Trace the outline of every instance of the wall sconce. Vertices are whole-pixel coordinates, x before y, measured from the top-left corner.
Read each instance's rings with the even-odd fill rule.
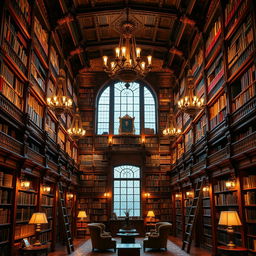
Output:
[[[104,196],[105,197],[110,197],[110,193],[106,193],[105,191]]]
[[[177,193],[176,195],[175,193],[175,198],[177,199],[181,199],[182,197],[181,193]]]
[[[67,199],[69,200],[73,199],[74,195],[71,193],[67,193]]]
[[[144,195],[147,199],[148,198],[150,197],[150,193],[144,193]]]
[[[141,143],[144,144],[145,144],[145,136],[142,135],[141,138]]]
[[[21,181],[21,188],[25,189],[29,189],[30,187],[30,181],[26,180],[22,180],[24,181]]]
[[[204,188],[203,186],[203,192],[209,192],[209,186],[205,186]]]
[[[108,143],[111,147],[113,141],[112,138],[114,137],[110,136],[108,138]]]
[[[51,191],[51,187],[49,186],[43,186],[43,192],[49,193]]]
[[[237,186],[236,185],[235,179],[230,179],[232,180],[227,180],[225,183],[225,185],[228,190],[233,189]]]
[[[194,194],[195,193],[191,191],[187,191],[186,194],[187,197],[189,198],[193,198]]]

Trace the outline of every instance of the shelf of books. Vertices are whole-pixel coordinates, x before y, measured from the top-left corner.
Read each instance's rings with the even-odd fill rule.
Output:
[[[3,95],[18,108],[18,109],[23,110],[23,106],[24,102],[23,98],[24,82],[18,79],[18,78],[4,62],[2,62],[0,76],[0,90]]]
[[[248,61],[252,60],[252,53],[255,52],[253,41],[252,17],[250,14],[245,16],[239,16],[239,26],[234,30],[230,37],[227,41],[228,45],[227,54],[228,63],[229,77],[230,81],[248,62]],[[245,7],[243,3],[235,12],[239,13],[240,9]],[[248,9],[248,2],[246,5]],[[248,1],[244,1],[244,3],[246,2]],[[230,24],[232,24],[232,20]]]
[[[5,19],[3,35],[3,39],[2,50],[7,59],[7,61],[15,65],[13,65],[16,69],[16,70],[23,78],[27,76],[28,54],[27,45],[28,43],[18,24],[11,14],[6,10],[5,15]]]
[[[175,233],[176,231],[176,236],[182,238],[183,232],[183,216],[182,211],[183,213],[182,200],[182,193],[178,192],[175,195],[175,222],[176,228]]]
[[[186,188],[185,190],[184,188],[183,195],[183,201],[184,211],[183,209],[184,213],[184,224],[188,223],[190,207],[192,205],[194,196],[194,189],[192,188]]]
[[[72,233],[74,236],[75,227],[75,220],[76,218],[75,213],[75,209],[76,195],[70,191],[66,191],[66,201],[67,215],[69,219],[69,222],[71,226]]]
[[[0,172],[0,256],[7,255],[11,245],[10,243],[11,237],[11,229],[12,209],[12,201],[14,197],[14,189],[13,185],[14,180],[14,176],[12,171],[7,169],[8,168],[1,167]]]
[[[226,186],[226,182],[232,179],[233,179],[230,174],[219,177],[214,181],[213,185],[213,189],[215,204],[215,211],[216,223],[218,223],[221,211],[235,211],[239,212],[238,195],[238,190],[237,185],[234,187],[230,188]],[[222,226],[218,226],[217,229],[217,241],[219,245],[226,245],[228,241],[228,235],[226,231]],[[234,241],[237,246],[241,246],[242,244],[242,240],[241,233],[239,227],[235,227],[234,237]]]
[[[211,211],[210,198],[209,185],[205,185],[203,188],[202,208],[202,214],[203,232],[203,237],[202,241],[203,247],[205,247],[207,249],[211,249],[212,247],[212,224],[211,217],[212,219]]]
[[[28,238],[31,240],[35,233],[35,225],[29,225],[28,223],[33,213],[36,212],[38,204],[38,179],[32,176],[22,175],[19,180],[18,187],[17,198],[16,221],[15,230],[14,234],[15,246],[19,245],[23,238]]]
[[[219,124],[223,121],[224,121],[226,114],[226,94],[224,93],[219,96],[209,108],[209,109],[210,129],[212,130],[213,129]]]
[[[245,220],[246,227],[247,247],[248,247],[250,252],[255,254],[251,254],[255,256],[256,248],[256,175],[252,174],[253,170],[252,172],[248,171],[242,178],[242,194],[244,202]]]
[[[41,201],[40,203],[41,211],[45,213],[47,217],[48,223],[49,224],[45,224],[41,227],[41,231],[40,238],[41,243],[49,243],[53,242],[52,233],[53,235],[53,222],[55,211],[56,204],[55,199],[56,201],[55,192],[55,186],[53,183],[45,182],[41,184]]]
[[[256,90],[256,74],[255,65],[252,65],[236,80],[231,84],[231,88],[232,106],[232,111],[234,112],[241,107],[246,103],[252,98],[255,96]]]

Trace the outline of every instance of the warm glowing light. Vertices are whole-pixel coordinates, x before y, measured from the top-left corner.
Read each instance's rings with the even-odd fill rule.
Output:
[[[181,193],[177,193],[176,195],[175,193],[175,198],[180,199],[181,199],[182,196]]]
[[[143,71],[145,68],[145,62],[141,62],[141,67]]]
[[[136,54],[137,58],[140,58],[141,50],[141,48],[136,48]]]
[[[85,211],[79,211],[77,217],[82,219],[87,217],[87,215]]]
[[[116,56],[118,59],[120,56],[120,48],[118,47],[115,48]]]
[[[203,192],[208,192],[209,190],[209,186],[205,186],[204,188],[203,186]]]
[[[149,197],[150,195],[150,193],[145,193],[144,195],[145,197]]]
[[[234,189],[236,185],[235,181],[233,180],[229,180],[225,182],[225,185],[227,189]]]
[[[152,56],[147,56],[147,64],[142,61],[141,55],[142,49],[136,46],[136,41],[133,33],[135,30],[135,24],[131,22],[130,23],[127,17],[127,21],[121,24],[120,31],[121,34],[118,47],[114,48],[115,54],[115,58],[111,61],[107,61],[106,56],[103,56],[103,67],[105,72],[112,78],[118,79],[122,81],[127,83],[132,82],[139,78],[143,78],[147,73],[151,71],[152,67],[151,68],[152,62]]]
[[[188,198],[192,198],[194,195],[195,194],[191,191],[187,191],[186,194],[186,195]]]
[[[185,88],[185,96],[178,101],[178,107],[184,112],[190,115],[190,116],[194,116],[199,110],[203,108],[204,104],[204,99],[199,99],[196,95],[195,96],[193,91],[194,89],[194,85],[193,80],[194,80],[191,69],[189,70],[187,78],[187,84]]]
[[[71,126],[67,131],[70,136],[75,140],[77,140],[82,137],[86,134],[86,130],[84,128],[83,130],[82,121],[79,113],[79,109],[77,108],[72,121]]]
[[[43,192],[45,192],[49,193],[51,191],[51,187],[49,186],[43,186]]]
[[[21,188],[28,189],[30,188],[30,181],[21,181]]]
[[[110,193],[105,192],[104,195],[106,197],[110,197]]]
[[[107,56],[103,56],[103,61],[105,66],[107,66],[107,62],[108,58]]]
[[[148,61],[148,65],[151,65],[152,63],[152,56],[150,55],[148,56],[147,57]]]
[[[125,57],[126,55],[126,47],[124,45],[121,49],[122,53],[122,56]]]
[[[69,200],[73,199],[74,195],[71,193],[67,193],[67,199]]]
[[[143,143],[144,145],[145,141],[145,136],[141,136],[141,143]]]

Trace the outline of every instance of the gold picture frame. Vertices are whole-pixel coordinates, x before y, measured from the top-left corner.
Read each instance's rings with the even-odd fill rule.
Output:
[[[131,135],[135,134],[135,132],[134,121],[135,117],[132,117],[127,114],[125,116],[121,117],[119,117],[119,134],[124,135]]]

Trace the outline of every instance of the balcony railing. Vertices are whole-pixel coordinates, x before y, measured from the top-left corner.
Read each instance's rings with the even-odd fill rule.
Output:
[[[14,118],[21,123],[23,122],[22,119],[22,112],[16,108],[13,104],[2,95],[0,93],[0,109],[4,110],[5,111]]]
[[[256,97],[255,97],[250,100],[243,106],[233,113],[232,118],[233,123],[235,123],[240,120],[240,119],[244,117],[252,111],[255,110],[256,106]]]
[[[34,151],[34,150],[30,148],[29,147],[28,152],[27,154],[30,159],[36,163],[42,166],[44,166],[45,161],[45,157],[38,152]]]
[[[256,132],[253,133],[238,141],[232,144],[232,148],[233,154],[234,156],[243,153],[247,152],[253,149],[256,149]]]
[[[216,164],[224,160],[225,158],[226,160],[227,154],[227,149],[226,147],[212,154],[208,157],[208,162],[209,166]]]
[[[205,169],[205,160],[202,160],[199,162],[194,165],[193,165],[192,169],[192,173],[194,174],[201,171],[201,170]]]
[[[22,143],[18,141],[12,137],[8,135],[3,132],[0,131],[0,147],[3,148],[3,149],[19,155],[22,155]]]

